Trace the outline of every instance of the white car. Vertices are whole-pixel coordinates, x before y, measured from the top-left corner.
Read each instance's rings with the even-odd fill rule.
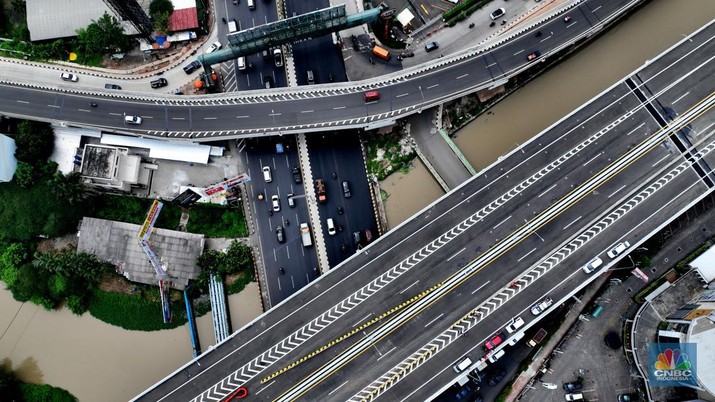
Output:
[[[626,250],[630,245],[628,241],[625,241],[618,244],[610,250],[609,250],[607,254],[611,259],[615,258]]]
[[[598,257],[596,257],[587,264],[582,268],[585,273],[588,274],[592,272],[602,265],[603,261]]]
[[[332,218],[328,218],[326,221],[328,231],[329,235],[333,236],[334,235],[336,234],[336,228],[334,224],[334,222]]]
[[[272,179],[271,170],[269,166],[264,166],[262,169],[264,180],[267,184],[268,183],[272,182]]]
[[[207,54],[211,53],[222,48],[222,44],[219,42],[217,41],[213,43],[205,52]]]
[[[518,329],[522,327],[525,323],[523,319],[521,317],[517,316],[518,317],[513,318],[512,322],[505,327],[506,331],[509,333],[513,333]]]
[[[495,20],[505,15],[505,9],[503,8],[498,8],[498,9],[494,11],[490,14],[490,18],[493,20]]]
[[[140,116],[126,115],[124,119],[126,124],[139,125],[142,123],[142,119]]]
[[[77,82],[79,77],[71,73],[61,73],[60,78],[65,81]]]
[[[541,300],[531,307],[531,313],[534,315],[538,315],[540,314],[547,309],[553,304],[553,300],[551,297],[547,296]]]
[[[272,207],[274,212],[279,212],[280,210],[280,202],[279,197],[278,195],[274,195],[271,197],[272,203]]]

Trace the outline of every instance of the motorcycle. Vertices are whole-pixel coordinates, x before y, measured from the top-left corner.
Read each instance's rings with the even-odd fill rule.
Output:
[[[223,18],[222,16],[222,21],[225,25],[227,22],[226,18]]]
[[[332,174],[332,178],[335,179],[337,179],[337,175],[336,172],[333,172]]]
[[[339,206],[337,210],[338,214],[341,215],[344,213],[343,207],[341,206]]]
[[[89,106],[93,108],[96,108],[98,106],[96,102],[92,101],[90,103],[89,101]]]
[[[282,275],[284,275],[285,271],[283,267],[280,267],[279,269],[279,273]]]
[[[289,226],[290,223],[288,219],[285,219],[285,226]]]

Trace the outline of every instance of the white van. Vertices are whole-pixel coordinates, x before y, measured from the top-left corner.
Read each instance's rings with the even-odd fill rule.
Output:
[[[272,180],[271,170],[269,166],[265,166],[262,168],[264,180],[266,183],[270,183]]]
[[[326,221],[327,226],[329,235],[331,235],[331,236],[336,234],[336,230],[333,219],[332,218],[328,218]]]
[[[456,371],[454,372],[460,373],[464,371],[470,367],[472,363],[471,359],[468,357],[466,357],[463,359],[452,368]]]
[[[493,354],[488,357],[488,361],[491,363],[494,363],[505,354],[505,351],[502,349]]]
[[[239,71],[243,71],[246,70],[246,60],[244,56],[242,56],[237,59],[237,62]]]
[[[233,33],[237,32],[237,23],[235,19],[231,19],[228,23],[228,25],[229,33]]]
[[[255,4],[254,0],[247,0],[247,2],[249,10],[255,10]]]
[[[570,401],[583,400],[583,394],[579,393],[574,393],[572,394],[567,394],[565,395],[565,399],[566,401]]]

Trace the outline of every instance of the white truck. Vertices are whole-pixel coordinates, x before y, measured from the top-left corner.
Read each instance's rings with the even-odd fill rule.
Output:
[[[231,19],[228,23],[229,34],[230,33],[238,32],[237,31],[237,23],[235,19]]]
[[[303,246],[306,247],[312,246],[312,237],[310,232],[310,228],[307,223],[301,223],[300,225],[300,229]]]

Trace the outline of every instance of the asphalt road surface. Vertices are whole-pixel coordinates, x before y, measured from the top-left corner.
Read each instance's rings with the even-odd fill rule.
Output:
[[[271,310],[227,341],[188,365],[142,396],[142,400],[202,400],[226,395],[243,385],[256,400],[366,400],[378,395],[387,400],[426,400],[443,390],[458,376],[451,367],[465,355],[476,361],[485,354],[482,344],[517,314],[525,319],[527,329],[539,319],[528,310],[547,294],[555,300],[552,309],[589,282],[596,274],[586,275],[580,268],[597,255],[604,260],[603,271],[669,221],[714,189],[707,176],[715,161],[714,69],[715,28],[711,25],[662,57],[651,61],[644,67],[428,207],[339,266]],[[613,260],[605,254],[623,240],[631,245]]]

